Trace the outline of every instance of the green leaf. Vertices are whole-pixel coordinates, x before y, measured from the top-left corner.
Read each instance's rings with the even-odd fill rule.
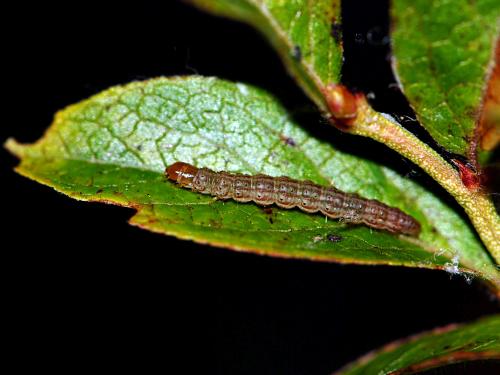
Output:
[[[344,131],[376,140],[393,149],[419,166],[449,192],[464,209],[484,244],[496,262],[500,263],[500,242],[498,234],[500,219],[489,196],[477,188],[479,184],[469,183],[465,186],[457,171],[434,150],[405,129],[389,116],[374,111],[368,104],[362,94],[354,96],[341,86],[337,85],[339,80],[342,49],[340,37],[340,17],[339,0],[332,1],[278,0],[214,0],[190,0],[188,1],[216,14],[225,15],[248,23],[262,31],[281,56],[285,63],[306,92],[335,126]],[[469,129],[474,138],[458,141],[465,144],[470,141],[469,158],[476,165],[476,144],[492,146],[497,138],[496,126],[489,126],[486,120],[482,124],[477,115],[478,124],[476,128]],[[454,107],[467,106],[471,97],[462,95],[462,87],[469,87],[471,83],[457,85],[458,89],[452,92]],[[425,59],[427,55],[418,55],[426,51],[419,49],[408,62],[409,64]],[[440,106],[430,106],[428,113],[432,113],[432,118],[440,119],[442,114],[435,112]],[[419,3],[422,17],[433,17],[433,13],[428,14],[428,8]],[[420,30],[412,30],[410,37],[421,39]],[[488,4],[484,2],[480,4],[481,14],[485,14]],[[483,68],[479,86],[484,86],[485,66]],[[479,103],[481,91],[476,90],[476,104]],[[434,2],[448,7],[452,7],[451,3]],[[487,159],[488,155],[480,153],[482,160]],[[436,18],[447,19],[441,14],[437,13]],[[434,91],[430,90],[423,94],[434,95]],[[296,51],[300,51],[300,59],[296,58]],[[444,53],[443,62],[448,61]],[[414,52],[410,45],[409,52]],[[327,27],[330,21],[331,27]]]
[[[335,374],[339,375],[372,374],[414,373],[432,368],[460,362],[483,359],[500,359],[500,315],[495,315],[467,325],[452,325],[390,344],[357,360]]]
[[[326,111],[325,100],[321,91],[328,83],[339,83],[342,60],[342,45],[340,0],[299,0],[293,1],[271,0],[186,0],[195,5],[212,13],[236,19],[250,24],[265,35],[266,39],[271,43],[280,55],[288,69],[315,103],[322,109]]]
[[[395,68],[405,94],[413,107],[420,122],[430,133],[436,141],[448,151],[468,157],[475,162],[479,114],[494,54],[495,41],[500,29],[500,2],[496,0],[479,0],[475,1],[461,0],[394,0],[392,9],[393,29],[393,51],[395,59]]]
[[[257,88],[210,78],[193,77],[151,80],[113,88],[58,113],[53,124],[44,137],[35,144],[23,146],[10,139],[6,147],[22,159],[18,172],[77,199],[106,202],[135,208],[139,212],[131,219],[131,223],[154,231],[234,249],[286,257],[296,257],[343,262],[403,265],[415,267],[444,268],[453,273],[470,273],[486,279],[500,287],[500,277],[481,245],[463,219],[437,197],[414,182],[370,161],[336,150],[327,142],[315,138],[300,128],[274,98]],[[423,229],[419,239],[393,235],[361,226],[355,226],[294,210],[272,209],[271,213],[253,204],[216,201],[209,197],[180,188],[164,178],[165,167],[176,161],[188,162],[197,166],[234,172],[258,173],[304,179],[327,185],[333,182],[336,187],[401,208],[419,221]]]

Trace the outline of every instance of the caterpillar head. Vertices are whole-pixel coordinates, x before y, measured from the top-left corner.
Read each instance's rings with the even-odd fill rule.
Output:
[[[190,187],[195,176],[198,170],[199,169],[187,163],[181,162],[175,162],[175,163],[167,167],[165,173],[168,178],[176,182],[180,185],[184,187]]]

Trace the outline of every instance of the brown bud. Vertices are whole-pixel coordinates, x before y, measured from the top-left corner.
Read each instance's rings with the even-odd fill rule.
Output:
[[[357,105],[355,96],[343,85],[333,84],[328,84],[323,91],[330,112],[333,118],[334,119],[344,123],[347,123],[355,118],[357,114]]]

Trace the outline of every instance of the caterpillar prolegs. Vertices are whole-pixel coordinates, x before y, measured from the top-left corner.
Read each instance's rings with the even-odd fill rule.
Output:
[[[415,219],[396,208],[390,207],[378,201],[362,198],[355,194],[345,193],[331,187],[321,186],[309,181],[300,181],[286,177],[273,177],[265,175],[249,175],[223,172],[216,172],[207,168],[199,168],[183,162],[176,162],[168,167],[165,172],[168,178],[178,183],[181,187],[188,188],[199,193],[212,195],[220,199],[233,199],[239,202],[247,202],[252,201],[259,205],[267,206],[275,204],[283,208],[292,208],[297,207],[308,213],[320,212],[331,218],[340,218],[348,222],[358,224],[363,223],[367,226],[388,231],[394,233],[418,236],[420,232],[420,225]]]

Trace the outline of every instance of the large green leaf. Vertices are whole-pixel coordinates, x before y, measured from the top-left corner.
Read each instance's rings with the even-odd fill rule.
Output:
[[[471,324],[461,326],[453,325],[439,329],[401,341],[393,343],[363,357],[336,373],[338,375],[371,374],[392,374],[413,373],[427,369],[465,361],[484,359],[500,359],[500,314],[483,319]]]
[[[342,59],[342,46],[340,0],[293,0],[185,0],[213,13],[229,17],[248,23],[262,32],[278,52],[288,68],[309,95],[321,109],[326,110],[322,90],[327,84],[339,82]]]
[[[500,2],[496,0],[394,0],[392,9],[393,29],[392,33],[396,71],[402,84],[404,92],[413,107],[420,122],[441,145],[448,151],[475,159],[478,133],[476,129],[478,125],[479,113],[493,58],[495,42],[499,31]]]
[[[33,145],[20,145],[11,139],[6,146],[23,160],[17,169],[20,173],[78,199],[107,202],[136,208],[138,212],[130,221],[134,224],[155,231],[197,241],[231,248],[287,257],[300,257],[342,262],[375,263],[446,269],[453,273],[470,272],[500,286],[499,275],[467,224],[450,208],[431,193],[412,181],[370,161],[335,150],[329,143],[314,138],[298,126],[274,98],[256,88],[210,78],[184,78],[159,79],[113,88],[58,113],[52,126],[41,140]],[[273,209],[271,214],[252,204],[215,201],[211,198],[179,188],[164,177],[165,167],[175,161],[183,161],[217,170],[251,173],[263,173],[275,176],[285,175],[299,179],[308,179],[321,184],[333,183],[342,190],[352,192],[396,206],[415,217],[424,228],[419,239],[398,236],[360,226],[355,226],[294,210]]]
[[[498,232],[500,221],[490,197],[480,190],[479,178],[463,164],[463,177],[433,149],[418,139],[389,116],[374,111],[368,104],[362,94],[354,96],[346,89],[338,85],[342,50],[339,1],[273,0],[187,0],[213,13],[228,16],[248,23],[261,30],[282,57],[286,65],[307,93],[331,122],[342,130],[376,140],[393,149],[419,166],[449,192],[465,210],[481,239],[496,262],[500,263],[500,242]],[[476,144],[492,146],[499,132],[485,121],[478,127],[471,117],[461,117],[462,113],[472,114],[481,123],[477,112],[485,79],[486,65],[492,54],[492,43],[487,46],[485,40],[492,42],[492,31],[495,26],[486,26],[483,31],[478,31],[478,41],[469,43],[465,49],[468,60],[460,60],[457,66],[450,66],[461,48],[449,48],[449,43],[432,59],[432,73],[435,65],[439,65],[444,73],[439,76],[452,90],[446,93],[445,111],[452,107],[459,112],[458,117],[467,129],[446,136],[451,145],[445,145],[451,151],[468,155],[472,163],[476,164]],[[427,50],[423,47],[414,51],[411,40],[426,41],[427,33],[433,35],[447,26],[447,9],[451,11],[455,20],[463,8],[450,2],[436,1],[432,5],[445,7],[438,12],[428,12],[432,7],[423,6],[429,1],[419,1],[417,5],[400,2],[397,14],[409,12],[418,5],[418,14],[410,14],[409,25],[424,17],[430,26],[426,30],[412,29],[407,36],[408,43],[403,45],[411,56],[402,55],[408,65],[428,59]],[[447,129],[459,129],[441,111],[442,92],[434,86],[443,84],[427,71],[423,74],[418,74],[419,70],[408,67],[407,72],[417,77],[414,89],[418,91],[423,84],[422,97],[429,94],[428,109],[416,108],[420,119],[422,113]],[[486,23],[496,17],[495,9],[484,0],[477,5],[481,15],[474,19]],[[465,21],[458,25],[454,33],[463,26],[470,30],[470,25]],[[462,43],[461,37],[452,33],[454,39],[450,43]],[[450,81],[464,78],[465,82],[451,86]],[[439,137],[444,129],[437,129],[432,135]],[[465,8],[465,18],[470,16],[469,8]],[[478,75],[477,63],[476,59],[481,61]],[[481,132],[485,132],[485,138],[480,140]],[[482,161],[489,156],[481,153]],[[488,8],[493,11],[493,15],[486,13]],[[428,90],[427,81],[432,83]],[[467,79],[474,76],[472,82]],[[472,99],[474,107],[470,106]]]

